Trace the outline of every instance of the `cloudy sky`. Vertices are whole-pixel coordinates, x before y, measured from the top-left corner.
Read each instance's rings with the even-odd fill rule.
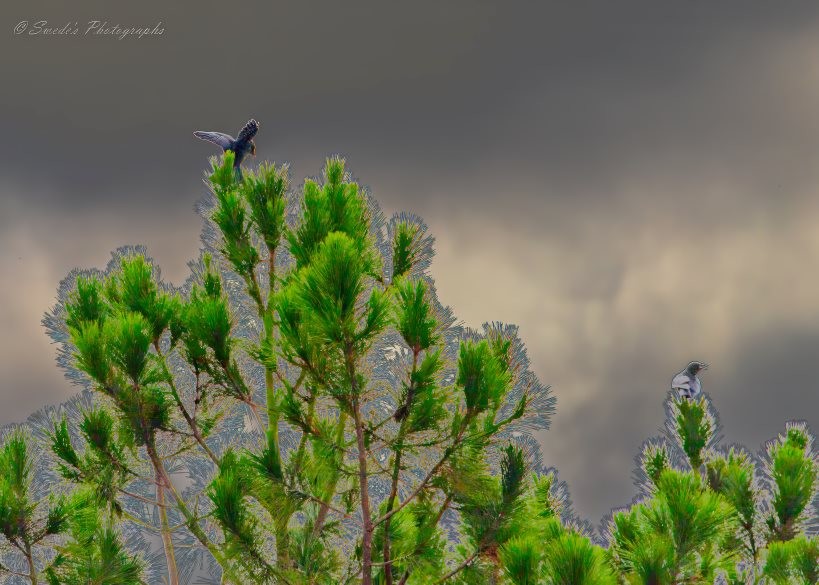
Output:
[[[712,363],[703,383],[720,412],[726,438],[756,449],[798,417],[819,428],[816,365],[819,341],[819,4],[728,1],[688,2],[347,2],[135,3],[115,10],[109,2],[5,2],[0,10],[0,61],[3,140],[0,151],[0,423],[19,421],[46,404],[61,402],[76,392],[55,365],[55,351],[39,322],[55,300],[58,283],[73,267],[104,268],[113,249],[126,244],[145,244],[169,281],[179,285],[188,274],[187,261],[197,256],[201,223],[192,206],[203,194],[202,173],[212,149],[190,136],[196,128],[234,132],[252,115],[263,124],[257,142],[262,159],[290,162],[294,183],[318,174],[325,156],[341,152],[354,175],[371,190],[387,214],[404,210],[422,215],[438,242],[432,270],[441,299],[469,326],[497,320],[518,324],[536,372],[559,399],[552,428],[541,437],[546,461],[567,481],[578,512],[593,522],[634,495],[631,474],[638,445],[662,426],[664,396],[671,377],[693,358]],[[162,25],[163,34],[140,39],[84,34],[94,19],[126,27]],[[55,27],[79,27],[79,35],[14,34],[20,22]]]

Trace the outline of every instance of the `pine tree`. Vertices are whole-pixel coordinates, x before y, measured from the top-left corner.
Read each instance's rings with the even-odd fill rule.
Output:
[[[78,454],[64,422],[56,424],[51,444],[66,479],[95,488],[123,523],[146,523],[125,509],[135,501],[157,510],[169,582],[182,582],[176,560],[179,543],[190,536],[220,565],[225,583],[422,583],[449,580],[488,563],[495,578],[503,572],[498,550],[512,537],[513,518],[525,498],[526,478],[539,462],[536,444],[526,437],[533,428],[546,428],[553,401],[531,373],[515,328],[487,324],[482,334],[462,329],[438,302],[426,270],[431,257],[431,242],[421,221],[401,214],[384,225],[376,206],[346,173],[343,159],[328,159],[322,181],[306,180],[300,198],[290,192],[286,167],[264,164],[238,181],[232,170],[232,152],[227,152],[206,178],[214,196],[204,204],[206,250],[187,285],[178,291],[158,280],[158,269],[138,249],[122,250],[108,274],[77,273],[66,283],[64,298],[51,319],[53,336],[63,343],[63,364],[97,391],[98,407],[86,415],[81,431],[87,448]],[[486,500],[475,500],[463,486],[486,485]],[[145,493],[146,481],[156,486],[152,497]],[[460,532],[461,546],[453,547],[451,537]],[[487,519],[485,504],[498,515]]]
[[[21,570],[0,564],[0,571],[25,577],[34,585],[41,582],[41,574],[45,567],[45,560],[38,557],[38,549],[48,550],[49,540],[65,531],[67,519],[71,509],[70,503],[63,497],[52,498],[50,502],[36,502],[31,495],[32,471],[32,463],[24,431],[13,431],[5,438],[0,454],[0,530],[6,545],[13,548],[19,557],[25,561]],[[15,567],[21,564],[17,561]]]
[[[705,396],[695,400],[668,399],[666,437],[646,441],[639,457],[638,483],[642,489],[641,499],[628,509],[614,514],[610,526],[610,556],[618,572],[632,583],[674,585],[692,582],[712,582],[719,576],[731,585],[757,584],[768,578],[775,583],[814,583],[817,569],[816,539],[814,522],[817,489],[815,457],[812,452],[812,437],[804,424],[788,423],[786,432],[768,445],[763,456],[757,457],[737,446],[719,447],[718,416]]]
[[[140,561],[124,548],[112,517],[105,516],[99,495],[91,491],[84,491],[71,494],[53,494],[38,499],[32,489],[35,480],[34,467],[43,463],[32,455],[31,437],[27,431],[18,428],[7,435],[0,450],[0,528],[4,542],[13,552],[0,567],[0,573],[23,578],[33,585],[44,582],[77,585],[92,582],[102,584],[139,584],[142,569]],[[94,577],[102,574],[106,575],[104,579]]]

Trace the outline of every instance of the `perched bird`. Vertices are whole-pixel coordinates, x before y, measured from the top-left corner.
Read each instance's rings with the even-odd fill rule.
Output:
[[[698,373],[708,368],[707,364],[696,361],[692,361],[680,372],[672,378],[671,386],[673,390],[677,390],[680,397],[690,399],[698,397],[701,393],[701,382],[698,377]]]
[[[236,139],[229,135],[220,132],[204,131],[197,131],[193,134],[199,138],[215,144],[220,147],[225,151],[231,150],[235,153],[234,166],[238,180],[242,177],[240,166],[245,156],[249,153],[255,157],[256,151],[256,147],[253,139],[258,131],[259,125],[255,119],[250,119],[240,131]]]

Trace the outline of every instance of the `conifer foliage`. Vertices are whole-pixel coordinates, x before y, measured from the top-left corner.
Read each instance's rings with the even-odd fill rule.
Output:
[[[166,285],[143,248],[120,248],[106,271],[73,271],[62,284],[58,303],[43,321],[59,347],[59,362],[70,378],[94,393],[81,407],[51,411],[30,428],[5,430],[0,451],[0,572],[8,583],[92,584],[192,583],[316,585],[564,585],[815,584],[819,575],[816,529],[817,463],[808,427],[794,422],[757,457],[739,447],[721,447],[718,419],[707,397],[667,400],[666,435],[646,442],[638,460],[638,498],[608,519],[603,537],[573,514],[565,485],[542,467],[534,432],[547,429],[555,401],[532,373],[516,328],[492,322],[478,332],[461,327],[438,299],[428,273],[433,243],[420,219],[400,213],[386,222],[372,199],[347,173],[342,158],[328,158],[320,180],[307,179],[297,192],[290,187],[287,167],[266,164],[237,178],[230,150],[205,175],[211,194],[202,203],[204,249],[184,287]],[[45,473],[34,491],[34,461]]]
[[[290,190],[287,167],[265,164],[237,180],[228,151],[206,177],[213,196],[204,202],[206,248],[187,285],[179,290],[162,283],[151,260],[135,249],[121,250],[107,273],[76,273],[67,283],[62,300],[47,323],[63,345],[62,362],[71,375],[93,387],[97,399],[72,432],[67,420],[55,420],[50,442],[60,475],[80,488],[95,491],[102,509],[127,529],[154,531],[161,544],[162,570],[151,577],[178,584],[192,578],[180,556],[192,547],[217,565],[223,583],[430,583],[472,578],[463,575],[488,575],[499,582],[504,572],[500,551],[515,535],[540,462],[532,430],[547,428],[554,400],[528,369],[525,353],[514,327],[487,325],[482,333],[461,328],[438,301],[426,269],[432,256],[431,239],[418,218],[400,214],[385,223],[372,199],[346,174],[343,159],[329,158],[321,180],[306,180],[299,195]]]
[[[788,423],[785,433],[769,444],[762,456],[757,457],[736,446],[724,448],[719,445],[718,418],[709,400],[703,396],[695,400],[671,398],[667,401],[667,436],[646,442],[640,457],[638,475],[644,491],[633,506],[613,514],[609,529],[609,553],[615,569],[629,583],[648,585],[721,582],[731,585],[769,583],[783,585],[815,583],[819,561],[815,525],[817,485],[817,460],[812,448],[812,437],[803,423]]]

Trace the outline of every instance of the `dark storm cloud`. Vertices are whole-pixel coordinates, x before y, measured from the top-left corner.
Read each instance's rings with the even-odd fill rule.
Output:
[[[171,282],[181,283],[198,248],[199,219],[190,207],[202,193],[201,173],[214,150],[190,135],[196,129],[236,132],[251,115],[260,121],[259,158],[291,162],[293,185],[319,173],[324,157],[339,151],[387,211],[416,211],[428,222],[439,246],[432,270],[442,300],[470,325],[496,319],[517,323],[541,381],[553,385],[559,404],[552,429],[542,437],[546,459],[569,483],[577,510],[593,521],[634,495],[631,473],[636,448],[662,425],[662,404],[670,377],[692,358],[713,363],[703,382],[722,415],[726,437],[754,449],[784,427],[785,420],[817,412],[811,359],[819,334],[819,280],[812,269],[819,261],[819,120],[814,111],[819,98],[819,6],[810,3],[728,2],[571,2],[511,3],[460,1],[441,3],[187,3],[20,3],[2,8],[3,131],[13,139],[0,140],[0,272],[1,371],[4,375],[0,422],[16,421],[43,404],[64,400],[72,391],[53,364],[53,350],[38,322],[72,267],[105,267],[110,251],[123,244],[145,244]],[[141,39],[25,37],[11,32],[20,20],[58,23],[99,19],[135,26],[163,23],[164,35]]]
[[[819,352],[819,321],[815,314],[803,324],[773,325],[735,347],[733,358],[715,381],[722,397],[720,401],[733,406],[721,415],[722,424],[736,435],[746,438],[748,446],[757,448],[784,430],[781,420],[794,419],[808,420],[814,431],[819,431],[819,419],[814,415],[818,386],[816,370],[816,359]],[[808,405],[812,409],[793,409],[794,403]]]
[[[11,166],[37,169],[61,185],[69,180],[78,187],[73,203],[96,200],[125,180],[138,180],[146,167],[161,177],[179,179],[201,164],[203,145],[191,146],[189,130],[204,123],[234,132],[244,121],[246,111],[265,117],[259,149],[277,158],[336,150],[412,169],[416,160],[440,173],[461,172],[490,160],[526,166],[570,195],[582,175],[599,177],[591,192],[605,194],[598,181],[648,152],[681,150],[710,137],[703,129],[720,130],[718,122],[755,99],[731,85],[736,78],[753,76],[759,53],[810,22],[806,15],[772,6],[765,10],[737,3],[666,6],[591,3],[510,5],[502,11],[496,3],[399,4],[367,2],[338,5],[245,3],[230,12],[217,3],[199,3],[195,11],[148,3],[110,16],[119,23],[164,21],[164,36],[123,43],[109,39],[0,37],[4,54],[14,54],[7,77],[18,80],[5,98],[19,114],[8,119],[17,141],[4,144],[3,159]],[[10,10],[6,22],[41,17],[56,23],[97,18],[99,10],[109,15],[111,7],[94,3],[83,6],[35,4]],[[719,76],[731,91],[721,97],[708,76]],[[89,165],[86,156],[100,161]]]

